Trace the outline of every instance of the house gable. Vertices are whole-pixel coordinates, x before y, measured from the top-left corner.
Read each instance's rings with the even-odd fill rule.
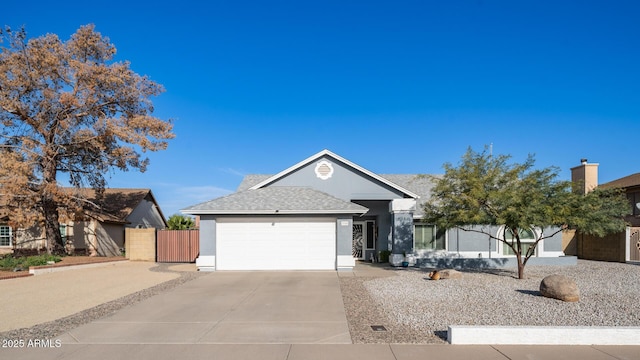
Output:
[[[418,198],[418,195],[406,189],[335,154],[327,150],[323,151],[289,168],[254,185],[249,189],[257,189],[274,186],[297,186],[310,187],[346,201],[357,200],[388,200],[404,198]]]
[[[166,228],[168,225],[161,210],[151,192],[150,190],[149,193],[141,200],[138,203],[131,211],[127,217],[127,221],[131,227],[151,228],[162,229]]]

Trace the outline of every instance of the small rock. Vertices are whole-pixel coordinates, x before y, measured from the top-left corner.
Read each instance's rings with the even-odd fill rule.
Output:
[[[540,292],[543,296],[560,300],[567,302],[575,302],[579,301],[579,290],[575,281],[563,275],[554,274],[546,277],[540,282]]]
[[[452,269],[445,269],[443,270],[438,270],[430,272],[428,275],[431,280],[457,279],[461,279],[463,274],[456,270]]]

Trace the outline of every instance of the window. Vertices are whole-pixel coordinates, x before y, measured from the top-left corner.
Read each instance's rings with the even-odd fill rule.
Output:
[[[374,233],[375,223],[372,221],[367,221],[366,224],[366,243],[367,249],[375,249],[375,231]]]
[[[67,225],[63,224],[61,224],[59,225],[59,229],[62,239],[63,243],[66,243],[67,239]]]
[[[415,224],[414,227],[414,250],[446,250],[445,239],[445,231],[441,231],[436,229],[435,225],[419,224]]]
[[[529,248],[533,246],[537,238],[536,232],[530,228],[525,229],[520,229],[519,234],[522,250],[522,255],[525,255]],[[516,241],[515,237],[513,233],[510,229],[506,229],[505,233],[505,227],[502,227],[499,231],[498,237],[502,238],[503,235],[506,241],[515,243]],[[515,252],[505,243],[503,243],[503,255],[515,255]],[[535,250],[534,253],[535,256]]]
[[[7,247],[12,245],[11,239],[12,237],[12,228],[6,225],[0,225],[0,246],[5,246]]]
[[[640,215],[640,192],[630,192],[632,193],[627,193],[627,197],[630,203],[631,209],[631,215],[636,216]]]

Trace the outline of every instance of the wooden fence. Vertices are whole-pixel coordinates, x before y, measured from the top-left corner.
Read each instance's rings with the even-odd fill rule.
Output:
[[[632,227],[630,232],[629,251],[629,259],[632,261],[640,261],[640,227]]]
[[[190,263],[195,261],[199,254],[199,230],[157,230],[157,262],[186,262]]]

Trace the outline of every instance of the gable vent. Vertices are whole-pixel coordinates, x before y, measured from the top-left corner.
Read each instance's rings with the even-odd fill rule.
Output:
[[[318,178],[325,180],[331,178],[333,174],[334,170],[332,164],[324,160],[317,163],[315,168],[315,172]]]

